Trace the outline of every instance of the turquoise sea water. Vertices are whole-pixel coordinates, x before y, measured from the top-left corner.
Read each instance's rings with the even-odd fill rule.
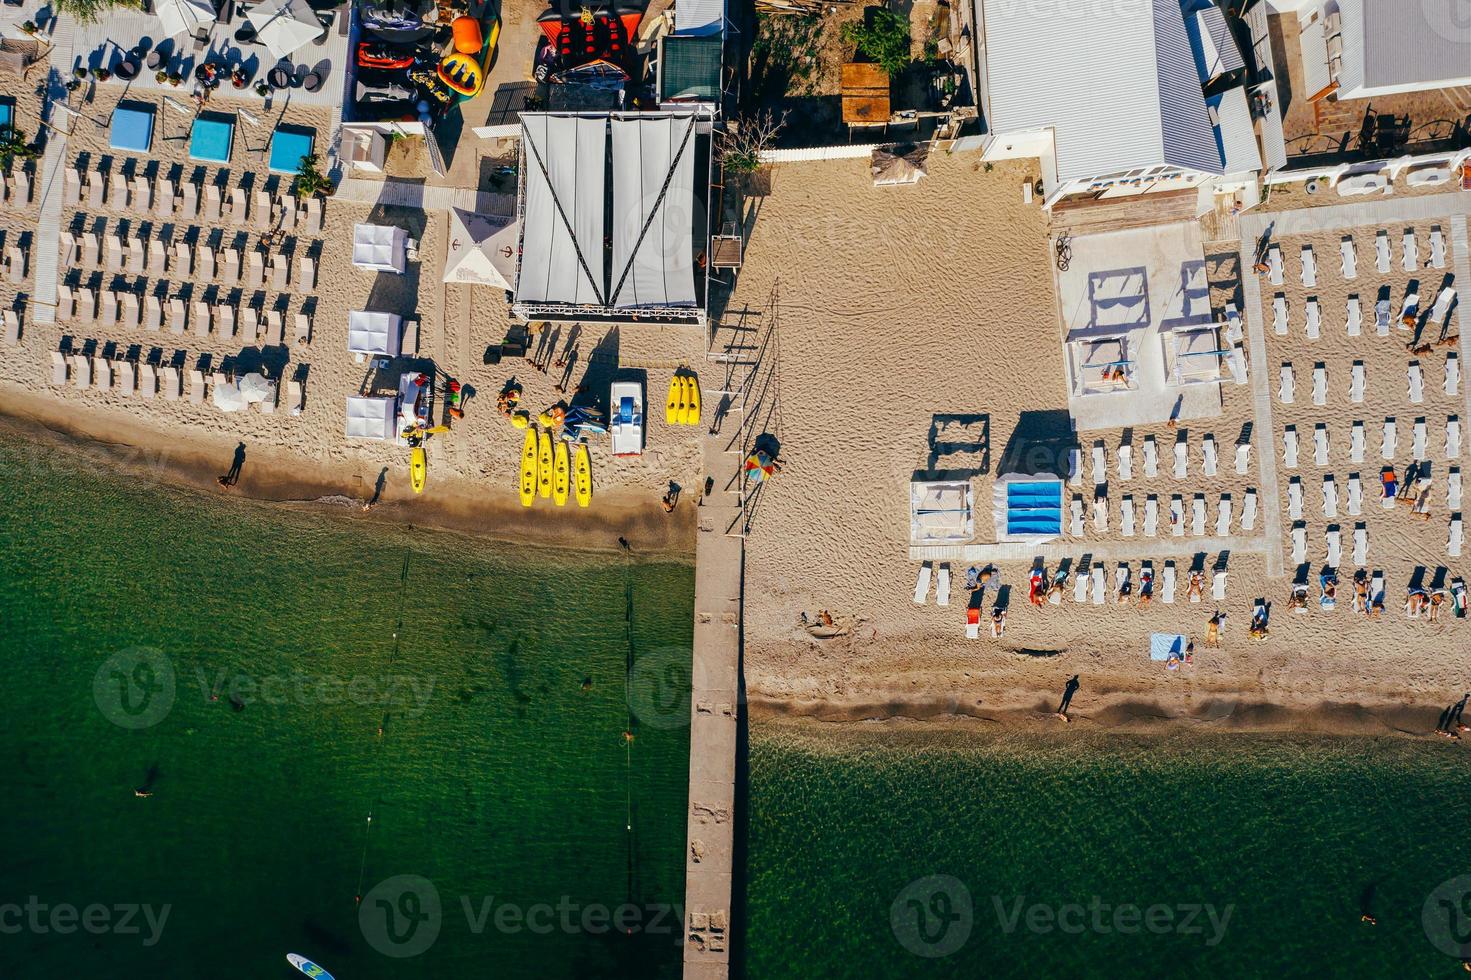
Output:
[[[914,733],[757,725],[751,739],[749,975],[753,977],[1463,977],[1451,933],[1471,943],[1471,878],[1443,883],[1471,873],[1466,751],[1441,740],[1214,735],[1049,737],[962,732]],[[1359,921],[1363,909],[1378,919],[1377,927]]]
[[[631,650],[637,676],[667,678],[666,666],[689,656],[692,568],[521,548],[150,486],[8,438],[0,439],[0,556],[6,569],[0,607],[6,680],[0,693],[0,977],[291,977],[285,953],[305,953],[345,980],[396,977],[669,977],[678,975],[688,728],[660,722],[678,715],[680,691],[652,690],[644,717],[630,721],[624,683]],[[159,931],[132,907],[168,912]],[[92,931],[67,918],[66,907],[94,917]]]

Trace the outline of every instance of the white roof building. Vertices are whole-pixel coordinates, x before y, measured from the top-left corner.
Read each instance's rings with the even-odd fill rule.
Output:
[[[1337,0],[1324,5],[1329,69],[1339,86],[1336,98],[1344,100],[1471,84],[1471,3],[1461,0],[1407,3],[1397,0]],[[1334,43],[1335,32],[1341,37],[1341,43]]]

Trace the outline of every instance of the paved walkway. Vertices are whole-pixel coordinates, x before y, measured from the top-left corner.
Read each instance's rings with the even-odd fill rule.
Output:
[[[48,128],[45,149],[40,162],[34,193],[38,196],[39,212],[36,235],[32,246],[34,286],[27,314],[36,323],[54,323],[59,292],[60,260],[60,237],[63,214],[63,177],[67,156],[67,141],[61,130]],[[64,104],[67,95],[62,75],[54,58],[46,77],[47,93],[42,110],[49,125],[68,125],[68,120],[58,120],[54,106]],[[69,17],[53,36],[58,48],[71,46]],[[72,118],[69,124],[74,125],[80,121]]]
[[[1471,192],[1453,192],[1408,197],[1388,197],[1279,212],[1249,212],[1240,216],[1239,221],[1243,243],[1253,242],[1270,226],[1275,237],[1349,228],[1366,225],[1380,225],[1405,221],[1428,220],[1450,216],[1471,214]]]
[[[1242,314],[1246,330],[1249,355],[1249,368],[1254,408],[1254,432],[1256,436],[1256,455],[1261,485],[1258,493],[1265,536],[1266,571],[1269,577],[1276,578],[1284,574],[1281,511],[1277,471],[1278,441],[1272,418],[1270,385],[1271,371],[1267,355],[1260,278],[1254,270],[1255,236],[1241,240],[1239,255],[1244,310]]]
[[[455,207],[487,214],[510,215],[515,214],[515,196],[457,188],[433,186],[418,182],[395,179],[375,180],[348,176],[341,181],[332,199],[364,204],[402,207],[424,210],[446,210]]]

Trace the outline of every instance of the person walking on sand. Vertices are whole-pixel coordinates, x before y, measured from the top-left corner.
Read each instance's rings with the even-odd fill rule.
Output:
[[[1070,722],[1071,720],[1067,713],[1074,695],[1080,686],[1079,675],[1073,675],[1066,683],[1063,697],[1055,714],[1065,722]]]
[[[238,481],[245,457],[245,445],[242,441],[236,447],[230,468],[227,473],[218,478],[218,484],[223,488],[232,488]]]
[[[1463,713],[1471,697],[1471,693],[1467,693],[1452,707],[1450,717],[1446,726],[1447,731],[1467,732],[1471,730],[1462,720]]]

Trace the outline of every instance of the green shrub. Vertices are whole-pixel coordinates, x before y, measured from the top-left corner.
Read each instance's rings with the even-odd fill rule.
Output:
[[[911,64],[910,49],[911,45],[909,21],[904,16],[885,8],[875,8],[863,21],[846,25],[842,28],[841,37],[846,42],[856,44],[858,52],[876,62],[888,72],[891,77],[899,74]]]

